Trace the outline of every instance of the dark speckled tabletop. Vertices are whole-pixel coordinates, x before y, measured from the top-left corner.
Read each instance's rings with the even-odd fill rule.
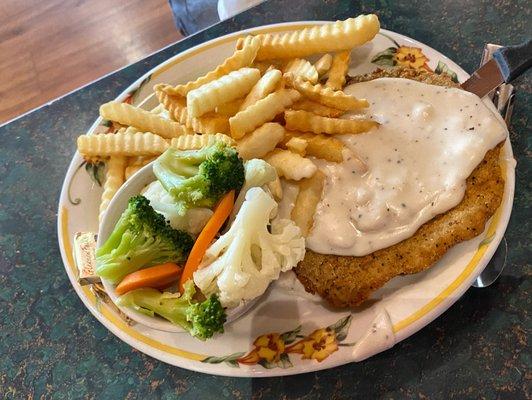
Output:
[[[487,289],[471,289],[442,316],[418,333],[389,350],[366,361],[320,372],[284,378],[252,379],[227,378],[200,374],[167,365],[134,350],[107,331],[85,308],[71,287],[61,261],[56,236],[56,209],[62,180],[75,148],[75,137],[86,130],[97,116],[99,104],[112,99],[140,75],[171,56],[206,40],[241,29],[274,22],[317,19],[340,19],[366,12],[378,13],[383,27],[402,33],[428,44],[457,61],[468,71],[475,70],[485,42],[514,44],[532,36],[530,1],[444,0],[428,3],[409,1],[360,1],[275,0],[214,26],[0,128],[0,398],[15,399],[37,398],[72,399],[78,398],[111,399],[181,398],[186,399],[252,398],[299,399],[330,398],[515,399],[530,398],[531,360],[528,341],[531,325],[528,313],[531,309],[530,224],[531,189],[529,120],[532,110],[532,94],[530,74],[516,82],[517,96],[511,128],[511,138],[518,165],[514,208],[507,234],[509,252],[506,269],[497,283]]]

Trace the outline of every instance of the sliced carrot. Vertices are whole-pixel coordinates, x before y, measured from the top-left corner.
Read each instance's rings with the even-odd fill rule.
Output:
[[[218,203],[215,208],[213,214],[199,235],[194,244],[189,255],[179,282],[179,289],[182,293],[184,290],[184,283],[193,278],[193,273],[197,270],[199,265],[209,246],[224,223],[231,213],[234,203],[235,191],[233,190],[225,194]]]
[[[115,290],[117,294],[121,295],[132,290],[146,287],[157,288],[163,288],[168,286],[173,282],[177,281],[182,269],[177,265],[173,263],[165,263],[136,271],[125,276],[123,280],[118,285]]]

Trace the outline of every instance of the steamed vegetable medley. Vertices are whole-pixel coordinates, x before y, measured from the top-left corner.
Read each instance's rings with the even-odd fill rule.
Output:
[[[115,285],[119,304],[149,316],[159,316],[183,328],[192,335],[203,340],[223,331],[227,310],[262,295],[270,283],[278,278],[281,272],[291,270],[305,255],[305,242],[298,227],[290,220],[276,218],[277,204],[268,188],[268,184],[277,180],[276,169],[263,160],[252,159],[244,163],[235,149],[221,142],[216,143],[200,150],[178,150],[170,148],[155,161],[153,169],[157,179],[145,188],[143,194],[132,197],[108,239],[97,251],[97,274]]]

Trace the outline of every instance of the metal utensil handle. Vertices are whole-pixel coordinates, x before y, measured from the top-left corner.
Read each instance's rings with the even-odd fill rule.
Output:
[[[500,68],[500,70],[506,83],[510,82],[522,74],[532,66],[532,40],[530,39],[516,46],[504,47],[496,51],[493,56]]]

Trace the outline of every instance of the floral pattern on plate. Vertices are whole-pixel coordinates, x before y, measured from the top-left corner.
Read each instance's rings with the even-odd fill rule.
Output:
[[[458,83],[458,78],[456,73],[448,67],[446,63],[439,61],[434,71],[428,66],[429,59],[423,52],[421,48],[402,45],[386,34],[380,33],[394,44],[384,50],[377,53],[371,60],[372,63],[383,66],[399,66],[416,69],[422,69],[439,74],[447,74],[453,81]]]
[[[342,343],[347,337],[351,321],[351,314],[328,326],[315,330],[306,336],[301,334],[301,326],[283,333],[272,333],[264,334],[256,338],[253,343],[253,349],[247,353],[241,352],[220,357],[210,356],[200,362],[214,364],[225,363],[230,366],[237,368],[241,365],[259,365],[267,369],[276,368],[289,368],[293,366],[289,354],[300,354],[302,360],[314,360],[321,362],[338,350],[340,346],[352,346],[356,343]]]

